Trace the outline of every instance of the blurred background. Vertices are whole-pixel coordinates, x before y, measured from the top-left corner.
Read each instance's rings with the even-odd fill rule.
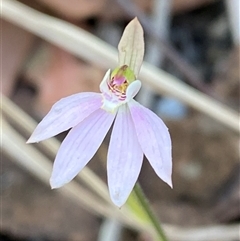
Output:
[[[162,69],[188,85],[227,106],[234,111],[239,111],[239,53],[240,29],[239,0],[134,0],[130,1],[120,0],[72,0],[64,1],[58,0],[10,1],[4,0],[3,4],[20,2],[27,6],[40,12],[72,24],[96,36],[116,48],[125,26],[134,16],[138,17],[144,28],[146,48],[145,61]],[[137,97],[138,101],[151,109],[162,118],[170,129],[173,145],[173,182],[174,186],[173,191],[156,176],[146,160],[143,165],[139,180],[154,210],[164,224],[184,229],[186,233],[193,228],[205,227],[209,228],[220,224],[222,228],[217,233],[228,227],[239,227],[240,215],[240,192],[239,137],[238,133],[186,104],[165,93],[158,93],[145,83]],[[89,241],[152,240],[143,232],[137,232],[98,214],[90,211],[73,199],[57,190],[52,191],[47,183],[42,182],[26,164],[22,165],[19,159],[26,158],[18,150],[18,139],[12,138],[10,143],[2,140],[1,171],[1,218],[0,241]],[[99,84],[106,69],[71,53],[41,38],[36,34],[9,20],[3,8],[1,23],[1,92],[25,112],[39,122],[57,100],[68,95],[84,91],[99,91]],[[105,159],[108,137],[105,143],[88,166],[106,183]],[[3,112],[4,121],[26,140],[30,135],[17,124],[18,117],[11,118],[12,114],[7,107]],[[205,229],[201,229],[198,240],[221,240],[217,238],[200,238]],[[229,232],[229,236],[222,240],[229,241],[239,240]],[[105,234],[109,232],[115,233],[110,240]],[[56,137],[62,142],[66,132]],[[55,157],[45,153],[52,162]],[[37,147],[39,152],[44,153],[41,147]],[[231,232],[236,234],[236,228]]]

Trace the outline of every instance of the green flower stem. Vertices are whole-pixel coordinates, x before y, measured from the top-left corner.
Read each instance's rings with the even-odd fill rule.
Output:
[[[144,193],[139,183],[136,183],[135,188],[134,186],[134,191],[137,198],[142,207],[148,216],[150,221],[152,224],[157,234],[158,238],[159,241],[168,241],[168,240],[163,230],[159,221],[155,215],[154,214]]]

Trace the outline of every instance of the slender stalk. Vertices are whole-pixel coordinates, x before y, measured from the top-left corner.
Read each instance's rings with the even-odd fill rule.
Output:
[[[159,241],[168,241],[168,240],[165,234],[163,229],[162,228],[160,223],[156,216],[153,212],[145,195],[139,183],[136,183],[135,187],[134,188],[135,195],[136,195],[139,202],[146,213],[148,215],[149,219],[153,226],[155,230]]]

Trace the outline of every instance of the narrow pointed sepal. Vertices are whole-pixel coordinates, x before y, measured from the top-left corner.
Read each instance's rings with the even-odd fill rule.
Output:
[[[52,174],[50,181],[51,188],[58,188],[62,186],[72,180],[82,169],[90,160],[94,155],[101,144],[113,122],[115,114],[108,113],[102,109],[98,109],[88,117],[79,124],[72,129],[62,143],[54,162]]]
[[[100,108],[102,103],[101,104],[102,99],[101,94],[97,93],[87,92],[85,93],[75,94],[68,97],[62,99],[55,103],[49,112],[38,125],[26,143],[32,143],[41,141],[49,138],[69,129],[75,126],[87,117],[96,110]]]
[[[143,31],[142,27],[137,18],[134,18],[126,27],[124,31],[118,46],[119,54],[119,66],[127,65],[134,73],[135,74],[135,78],[137,78],[142,64],[144,53],[144,44]]]
[[[119,109],[114,125],[110,141],[108,154],[107,161],[107,169],[108,183],[110,195],[111,199],[116,206],[121,207],[125,203],[133,188],[136,182],[139,175],[142,164],[143,158],[143,154],[141,149],[138,143],[136,134],[135,130],[129,110],[127,105],[122,105]]]
[[[128,103],[136,131],[138,140],[142,150],[149,162],[158,176],[172,188],[172,181],[171,177],[172,173],[172,148],[170,135],[168,129],[164,123],[157,115],[134,100],[133,100]]]

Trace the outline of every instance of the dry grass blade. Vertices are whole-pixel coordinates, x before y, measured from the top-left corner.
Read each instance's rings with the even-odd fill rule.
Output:
[[[32,173],[41,180],[49,186],[49,178],[51,174],[52,165],[50,160],[48,159],[34,147],[26,144],[24,138],[7,123],[7,121],[2,118],[2,148],[4,153],[11,157],[11,159],[15,161],[23,167]],[[111,208],[105,205],[87,191],[73,181],[68,185],[65,186],[65,188],[60,189],[63,193],[69,195],[70,193],[75,196],[75,199],[78,199],[84,207],[95,214],[107,216],[112,216],[113,213]]]
[[[34,147],[26,144],[26,140],[15,130],[8,124],[6,120],[2,118],[1,120],[2,128],[2,133],[1,148],[4,154],[8,156],[19,165],[29,171],[46,184],[49,185],[49,180],[51,173],[52,168],[52,164],[50,160],[44,155]],[[127,210],[124,211],[120,210],[114,206],[110,205],[104,201],[102,201],[89,191],[81,187],[81,185],[75,181],[72,182],[58,190],[66,196],[76,201],[93,214],[102,216],[108,218],[113,218],[118,220],[127,226],[133,229],[138,230],[143,230],[148,228],[142,226],[137,220],[133,219],[131,213],[127,214]]]
[[[5,115],[18,126],[23,130],[27,133],[26,134],[30,136],[33,131],[36,127],[37,124],[35,120],[34,120],[10,100],[4,96],[2,94],[1,97],[2,102],[0,107]],[[110,204],[112,204],[109,198],[109,196],[107,188],[105,183],[96,175],[88,168],[87,167],[82,170],[81,174],[78,175],[78,178],[82,180],[85,184],[95,192],[107,202]],[[56,154],[60,146],[60,142],[56,139],[52,138],[38,144],[38,145],[42,146],[46,152],[50,154],[51,156],[55,157]]]
[[[103,67],[104,68],[111,68],[116,67],[117,59],[117,53],[114,48],[92,35],[81,29],[80,29],[73,25],[58,19],[49,16],[32,9],[16,1],[10,0],[2,0],[2,17],[7,20],[43,38],[48,41],[53,43],[86,60]],[[162,71],[157,68],[145,63],[142,68],[141,72],[141,76],[145,84],[147,84],[153,88],[156,92],[173,96],[191,106],[201,112],[206,114],[237,132],[240,132],[238,113],[226,106],[216,101],[204,94],[181,82],[176,78]]]

